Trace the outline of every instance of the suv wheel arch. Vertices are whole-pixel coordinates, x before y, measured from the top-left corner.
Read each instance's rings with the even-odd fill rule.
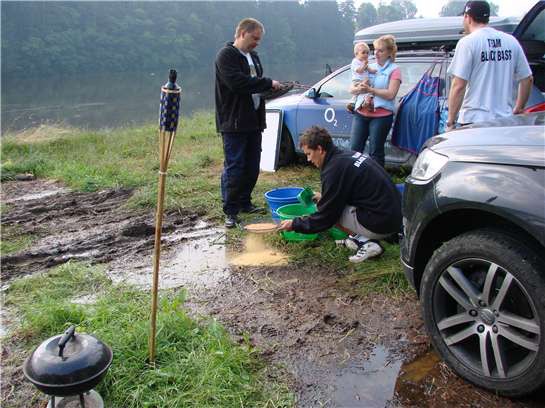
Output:
[[[480,210],[469,209],[457,210],[442,213],[428,221],[423,231],[419,234],[417,246],[412,257],[414,267],[414,279],[416,290],[420,296],[420,285],[423,273],[426,266],[434,251],[440,247],[443,243],[459,235],[473,230],[487,228],[493,228],[515,237],[534,250],[534,252],[542,256],[542,260],[545,264],[545,247],[526,231],[516,224],[505,218],[492,213]]]

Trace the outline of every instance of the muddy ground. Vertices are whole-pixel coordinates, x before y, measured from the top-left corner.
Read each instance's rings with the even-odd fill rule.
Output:
[[[505,399],[472,386],[457,377],[432,351],[420,317],[418,301],[413,294],[393,299],[381,294],[359,297],[351,295],[343,275],[325,266],[321,269],[298,267],[289,264],[285,256],[266,246],[259,236],[247,236],[245,245],[227,246],[225,232],[201,214],[184,212],[172,212],[165,215],[161,264],[161,288],[186,286],[189,290],[188,306],[194,314],[213,316],[223,323],[238,341],[247,333],[267,361],[285,368],[301,407],[544,407],[545,398],[538,396],[522,401]],[[89,193],[74,193],[54,181],[29,180],[4,183],[2,187],[2,223],[4,236],[14,233],[28,233],[37,237],[30,249],[2,257],[1,275],[3,289],[14,279],[43,271],[72,259],[107,265],[108,273],[114,281],[124,281],[149,289],[154,233],[154,213],[149,211],[129,211],[124,205],[133,191],[121,189]],[[22,397],[33,391],[23,378],[20,368],[22,357],[7,338],[2,345],[2,406],[13,406],[14,401],[30,401]],[[15,318],[7,312],[2,314],[3,326],[8,328]],[[24,404],[17,402],[17,406],[44,407],[43,400]]]

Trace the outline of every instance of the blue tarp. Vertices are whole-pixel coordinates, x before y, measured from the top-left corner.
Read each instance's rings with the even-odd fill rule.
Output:
[[[394,124],[392,136],[392,144],[402,149],[417,154],[426,140],[438,133],[440,112],[439,105],[439,100],[441,89],[441,71],[438,76],[433,76],[433,71],[436,65],[433,65],[422,77],[414,88],[406,95],[402,99],[399,106]]]

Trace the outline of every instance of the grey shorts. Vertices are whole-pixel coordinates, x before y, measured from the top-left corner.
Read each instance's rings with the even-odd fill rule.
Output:
[[[365,236],[370,239],[375,239],[379,240],[387,237],[392,234],[378,234],[371,231],[367,229],[362,225],[359,222],[357,218],[356,207],[352,206],[347,206],[344,210],[338,223],[345,228],[351,231],[356,234]]]

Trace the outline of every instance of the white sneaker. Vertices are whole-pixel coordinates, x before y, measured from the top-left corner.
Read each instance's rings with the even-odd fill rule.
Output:
[[[382,247],[377,243],[372,241],[368,241],[361,246],[357,251],[355,255],[349,257],[349,261],[353,263],[359,263],[371,258],[377,257],[381,255],[384,251]]]
[[[345,246],[349,249],[355,251],[359,249],[362,244],[362,243],[355,238],[351,236],[350,236],[345,239],[341,240],[336,240],[335,242],[337,246]]]
[[[355,251],[356,251],[361,247],[362,243],[361,241],[357,239],[357,236],[348,236],[345,240],[345,246],[349,249]]]

